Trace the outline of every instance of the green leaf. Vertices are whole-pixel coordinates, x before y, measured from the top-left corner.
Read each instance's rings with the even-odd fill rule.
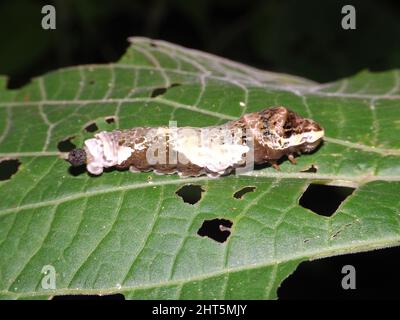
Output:
[[[278,286],[304,260],[398,245],[400,241],[399,223],[400,161],[400,75],[398,71],[379,73],[363,72],[349,79],[322,85],[292,76],[262,71],[204,53],[163,42],[133,37],[131,46],[119,63],[65,68],[38,78],[19,90],[5,90],[5,78],[0,79],[0,158],[18,159],[21,163],[17,173],[0,184],[0,297],[5,298],[48,298],[55,295],[121,293],[129,299],[276,299]],[[73,137],[72,142],[78,145],[92,134],[85,131],[87,125],[95,122],[101,131],[138,126],[160,126],[176,119],[179,126],[204,126],[220,124],[248,112],[257,111],[273,105],[283,105],[322,124],[326,131],[326,141],[317,152],[299,157],[296,167],[284,160],[279,172],[269,167],[243,175],[212,179],[205,177],[182,179],[176,176],[159,176],[152,173],[108,172],[99,177],[71,172],[68,163],[61,158],[57,146],[60,141]],[[299,205],[299,198],[311,182],[357,188],[331,217],[321,216]],[[231,234],[223,244],[197,234],[203,222],[215,218],[232,220]],[[188,183],[203,187],[202,199],[194,205],[184,202],[175,192]],[[44,289],[41,284],[44,275],[41,271],[48,264],[56,270],[56,289]],[[232,196],[243,187],[256,187],[239,200]],[[315,173],[303,172],[313,165],[319,170]],[[114,116],[113,124],[104,120]]]

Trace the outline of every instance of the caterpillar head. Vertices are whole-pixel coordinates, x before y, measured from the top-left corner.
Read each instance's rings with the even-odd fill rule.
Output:
[[[283,107],[276,107],[262,111],[262,116],[264,127],[264,141],[269,147],[275,150],[282,150],[289,149],[301,152],[311,152],[320,144],[324,136],[324,130],[316,121],[299,116],[298,114]]]

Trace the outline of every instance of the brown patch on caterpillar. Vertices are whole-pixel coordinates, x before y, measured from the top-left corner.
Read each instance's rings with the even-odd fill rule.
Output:
[[[286,155],[290,162],[295,164],[294,155],[312,151],[322,142],[324,131],[319,124],[312,120],[304,118],[289,110],[284,107],[274,107],[257,112],[246,114],[236,121],[231,121],[223,125],[203,128],[181,127],[162,127],[156,128],[140,127],[124,130],[104,131],[96,134],[94,138],[86,140],[83,152],[72,151],[69,158],[72,165],[85,161],[89,172],[96,175],[101,174],[104,168],[115,166],[119,169],[125,169],[130,168],[131,171],[153,171],[158,174],[167,174],[178,173],[182,176],[197,176],[205,174],[212,177],[216,177],[228,174],[238,168],[246,168],[251,167],[255,164],[271,163],[274,168],[279,169],[276,161]]]

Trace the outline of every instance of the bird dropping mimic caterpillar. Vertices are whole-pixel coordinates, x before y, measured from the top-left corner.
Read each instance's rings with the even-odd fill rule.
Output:
[[[249,165],[268,163],[278,169],[276,161],[286,155],[291,163],[295,163],[294,156],[310,152],[317,148],[324,136],[324,129],[316,122],[310,119],[304,118],[282,106],[277,106],[244,115],[235,121],[231,121],[219,126],[212,126],[203,128],[187,127],[137,127],[123,130],[105,131],[95,134],[93,138],[85,140],[83,147],[71,151],[67,157],[72,166],[86,165],[88,172],[94,175],[100,175],[104,168],[113,167],[120,169],[129,169],[133,172],[153,170],[157,174],[168,174],[177,173],[181,176],[197,176],[205,174],[212,177],[217,177],[231,173],[234,169],[250,167]]]

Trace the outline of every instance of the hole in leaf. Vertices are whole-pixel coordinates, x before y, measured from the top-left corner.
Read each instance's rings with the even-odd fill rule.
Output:
[[[166,91],[170,88],[176,87],[181,85],[178,83],[174,83],[167,87],[162,87],[154,89],[151,94],[151,98],[154,98],[161,95],[165,94]]]
[[[247,186],[234,193],[233,197],[237,199],[242,199],[242,198],[246,193],[253,192],[255,191],[256,187],[251,186]]]
[[[307,173],[316,173],[318,171],[318,167],[313,164],[307,169],[300,172]]]
[[[75,166],[77,167],[71,166],[68,169],[69,174],[70,174],[75,177],[80,175],[86,173],[87,169],[86,170],[86,165],[83,165],[79,166]]]
[[[233,225],[232,221],[224,219],[220,219],[216,218],[217,219],[209,220],[205,220],[202,225],[199,229],[197,233],[198,235],[203,237],[206,236],[216,241],[221,243],[225,242],[230,235],[231,233],[230,229]]]
[[[95,80],[90,80],[89,83],[91,85],[95,84]]]
[[[343,201],[354,192],[355,189],[350,187],[334,186],[314,184],[310,184],[307,189],[300,198],[299,203],[302,207],[309,209],[314,212],[320,215],[329,217],[335,212]]]
[[[182,187],[175,192],[176,194],[182,198],[185,203],[188,203],[193,205],[197,203],[201,198],[202,194],[205,190],[199,185],[194,185],[190,184]]]
[[[106,123],[110,124],[115,123],[115,117],[112,116],[110,117],[105,118]]]
[[[8,160],[4,160],[0,161],[0,181],[6,180],[10,179],[12,175],[13,175],[17,172],[19,167],[21,164],[21,162],[17,159],[10,159]]]
[[[99,129],[96,123],[94,122],[92,123],[91,123],[85,127],[85,130],[88,132],[95,132]]]
[[[54,300],[125,300],[125,299],[124,295],[120,294],[100,295],[83,295],[79,294],[81,295],[63,295],[55,296],[51,299]]]
[[[74,136],[70,137],[69,137],[63,140],[58,143],[57,147],[60,152],[69,152],[76,148],[76,144],[75,146],[71,141],[74,137]]]
[[[154,98],[165,93],[167,90],[167,88],[157,88],[153,90],[151,94],[151,98]]]

